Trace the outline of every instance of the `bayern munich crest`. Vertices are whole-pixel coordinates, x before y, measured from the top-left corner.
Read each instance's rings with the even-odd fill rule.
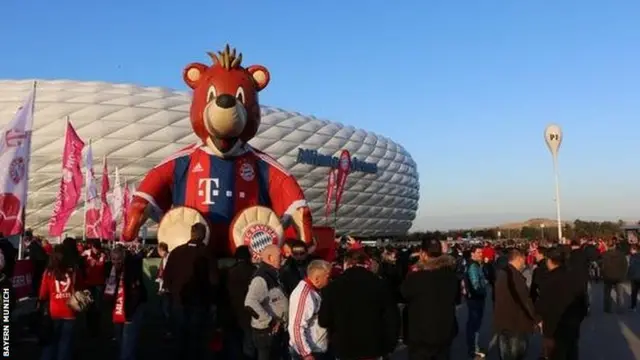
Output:
[[[278,244],[280,237],[277,231],[272,227],[268,225],[262,224],[252,224],[246,228],[242,237],[244,244],[248,246],[255,253],[260,253],[263,249],[269,245],[274,244]]]
[[[254,180],[255,176],[255,172],[253,166],[250,164],[245,162],[241,165],[240,170],[240,175],[242,179],[248,182]]]
[[[272,209],[262,206],[252,206],[235,215],[230,227],[230,232],[231,240],[235,247],[242,246],[248,246],[253,255],[256,256],[267,246],[273,244],[280,246],[284,235],[284,230],[280,218]]]
[[[9,174],[12,181],[16,185],[20,183],[24,177],[25,173],[25,163],[24,158],[19,157],[12,160],[9,167]]]

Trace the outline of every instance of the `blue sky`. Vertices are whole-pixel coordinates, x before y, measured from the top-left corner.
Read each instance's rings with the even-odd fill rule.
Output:
[[[640,122],[640,2],[631,0],[603,1],[500,0],[434,1],[288,1],[187,1],[110,0],[106,2],[30,0],[3,0],[0,4],[0,78],[60,78],[122,82],[184,89],[180,72],[189,61],[207,61],[205,50],[217,50],[227,42],[243,51],[246,63],[261,63],[269,68],[273,80],[260,99],[263,103],[328,118],[380,133],[404,145],[418,163],[421,180],[421,202],[415,229],[487,225],[535,217],[555,217],[552,163],[541,133],[549,122],[558,122],[565,132],[560,157],[561,197],[564,217],[640,219],[640,172],[636,163]]]

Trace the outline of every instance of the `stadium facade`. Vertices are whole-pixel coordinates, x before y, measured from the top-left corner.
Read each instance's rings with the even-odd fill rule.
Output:
[[[271,107],[262,107],[262,124],[257,136],[249,143],[276,158],[296,176],[303,189],[313,211],[314,225],[336,225],[338,231],[361,236],[391,236],[407,233],[416,215],[419,198],[419,183],[416,165],[408,152],[400,145],[384,137],[345,125]],[[37,88],[26,222],[37,233],[45,235],[61,177],[61,157],[67,116],[86,143],[91,139],[94,157],[94,170],[99,183],[103,156],[107,158],[111,177],[117,166],[122,180],[137,184],[148,171],[166,157],[196,140],[189,121],[190,93],[160,88],[98,82],[57,81],[37,81]],[[337,219],[325,217],[324,203],[329,168],[337,164],[339,154],[344,148],[350,151],[353,164]],[[0,80],[0,126],[7,124],[33,87],[33,80]],[[65,232],[70,235],[82,235],[82,203],[78,208],[69,221]],[[151,223],[148,230],[152,236],[156,227]]]

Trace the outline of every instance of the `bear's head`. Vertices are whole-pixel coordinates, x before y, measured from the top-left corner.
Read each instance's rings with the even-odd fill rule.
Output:
[[[193,98],[190,113],[190,118],[194,132],[212,151],[216,155],[223,157],[233,155],[245,143],[255,136],[259,127],[261,117],[258,97],[258,93],[268,85],[270,78],[269,72],[264,66],[254,65],[245,68],[241,66],[242,54],[230,49],[228,44],[223,51],[216,53],[208,53],[214,63],[210,67],[200,63],[189,64],[185,69],[183,75],[185,83],[193,90]]]

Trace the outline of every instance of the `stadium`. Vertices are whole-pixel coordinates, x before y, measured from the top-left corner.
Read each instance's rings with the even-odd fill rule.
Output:
[[[314,225],[336,226],[336,231],[366,237],[388,237],[405,234],[412,225],[418,207],[419,195],[419,181],[416,165],[408,152],[400,145],[382,136],[346,125],[263,105],[261,126],[257,136],[249,143],[274,157],[296,177],[304,190],[313,212]],[[117,166],[122,180],[135,184],[154,166],[168,156],[196,140],[189,121],[190,93],[163,88],[99,82],[55,81],[37,80],[37,86],[26,223],[37,233],[45,235],[60,181],[65,126],[67,117],[85,142],[91,141],[94,157],[94,169],[99,183],[103,156],[107,158],[111,177]],[[337,218],[325,216],[325,201],[328,170],[337,164],[339,154],[344,148],[350,151],[353,163]],[[32,88],[33,80],[0,80],[0,126],[9,122]],[[67,235],[82,236],[83,219],[82,202],[69,221],[65,230]],[[150,224],[149,235],[153,236],[155,227]]]

